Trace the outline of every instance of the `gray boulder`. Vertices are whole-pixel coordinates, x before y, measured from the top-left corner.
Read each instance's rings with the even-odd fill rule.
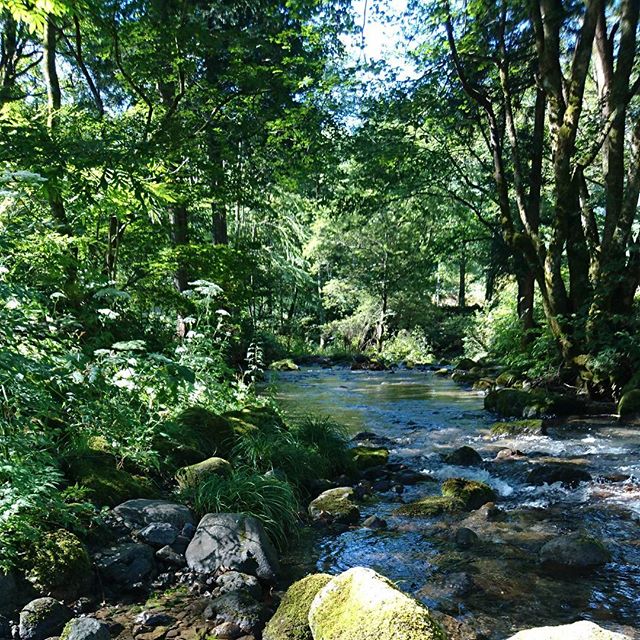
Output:
[[[66,624],[62,633],[61,640],[110,640],[109,628],[106,624],[90,617],[74,618]]]
[[[106,550],[94,561],[102,579],[106,582],[125,589],[135,588],[141,582],[152,575],[155,569],[154,556],[154,550],[148,545],[137,543],[126,543]]]
[[[474,466],[482,464],[483,460],[479,453],[471,447],[465,445],[444,456],[444,461],[448,464],[459,466]]]
[[[42,597],[29,602],[21,611],[19,617],[19,634],[21,640],[43,640],[60,634],[66,624],[72,617],[72,611],[55,599],[48,597]]]
[[[174,566],[178,567],[182,567],[186,565],[186,561],[184,555],[173,550],[170,546],[166,545],[158,550],[155,554],[156,558],[161,561]]]
[[[0,612],[9,613],[13,611],[17,605],[17,602],[19,598],[19,589],[16,581],[15,576],[12,572],[4,573],[0,571]]]
[[[189,509],[183,505],[163,500],[141,499],[133,499],[116,506],[112,511],[122,518],[126,526],[132,530],[138,530],[155,523],[168,523],[172,525],[179,531],[188,523],[193,524],[193,517]]]
[[[632,640],[628,636],[607,630],[590,621],[579,621],[572,624],[550,627],[543,627],[524,630],[517,633],[507,640]]]
[[[195,534],[188,547],[185,555],[188,567],[192,570],[202,574],[212,574],[222,567],[256,576],[265,581],[274,582],[279,571],[277,554],[262,525],[256,518],[242,514],[222,513],[220,514],[208,514],[200,521]]]
[[[214,621],[216,625],[231,623],[236,624],[244,634],[258,636],[264,627],[269,617],[269,612],[246,591],[236,591],[214,599],[204,612],[204,618]]]
[[[262,597],[262,589],[256,577],[235,571],[230,571],[221,575],[217,580],[218,585],[222,594],[226,593],[230,593],[243,590],[248,592],[254,598],[258,600]]]
[[[556,538],[548,542],[541,548],[540,555],[541,563],[550,567],[578,571],[597,567],[607,563],[610,558],[609,552],[600,541],[590,536],[578,533],[573,533]]]
[[[179,530],[173,525],[167,522],[156,522],[148,525],[136,533],[136,537],[144,543],[160,547],[174,543],[179,534]]]

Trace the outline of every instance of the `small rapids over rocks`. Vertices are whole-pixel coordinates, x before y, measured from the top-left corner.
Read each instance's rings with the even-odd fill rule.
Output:
[[[498,419],[483,409],[483,395],[428,371],[406,370],[375,372],[312,368],[278,374],[275,381],[278,399],[288,412],[326,415],[346,426],[353,435],[366,431],[377,435],[373,444],[390,449],[389,465],[423,473],[426,481],[401,486],[385,486],[360,503],[360,525],[313,529],[283,561],[292,580],[314,571],[336,574],[354,567],[368,567],[389,578],[431,608],[458,620],[458,638],[505,638],[519,629],[571,623],[582,618],[637,638],[640,623],[640,429],[604,416],[548,422],[545,435],[495,436],[489,428]],[[487,505],[476,511],[427,516],[397,515],[398,507],[426,496],[439,496],[441,482],[452,477],[476,480],[489,485],[497,496],[495,507]],[[593,537],[604,544],[607,563],[587,571],[561,571],[541,562],[541,550],[548,541],[570,534]],[[477,450],[483,461],[471,466],[461,466],[443,461],[449,453],[465,445]],[[385,527],[364,527],[362,522],[373,515],[387,522]]]

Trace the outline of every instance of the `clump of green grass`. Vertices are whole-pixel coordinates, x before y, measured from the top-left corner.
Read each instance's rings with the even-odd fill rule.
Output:
[[[208,513],[242,513],[253,516],[261,521],[270,538],[280,551],[287,547],[292,535],[296,535],[299,521],[299,505],[293,487],[287,482],[272,476],[266,476],[246,467],[240,467],[233,470],[228,477],[221,477],[213,474],[206,477],[198,485],[185,489],[181,494],[181,498],[188,502],[200,517]]]

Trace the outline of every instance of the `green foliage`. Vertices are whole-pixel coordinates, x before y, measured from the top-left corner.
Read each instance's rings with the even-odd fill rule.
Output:
[[[411,333],[406,330],[401,330],[396,334],[385,342],[380,356],[387,361],[397,363],[403,361],[413,364],[424,364],[433,362],[435,358],[429,345],[419,329],[414,329]]]
[[[288,547],[292,535],[296,535],[299,520],[298,513],[299,507],[293,488],[289,483],[274,476],[266,476],[246,467],[234,468],[228,478],[210,474],[194,487],[185,489],[181,494],[181,498],[187,501],[199,516],[209,513],[226,512],[239,512],[254,516],[261,521],[274,544],[281,550]]]

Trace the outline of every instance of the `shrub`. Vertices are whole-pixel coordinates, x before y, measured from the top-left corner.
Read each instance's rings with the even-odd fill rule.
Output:
[[[208,513],[236,512],[254,516],[261,521],[274,544],[281,550],[287,547],[292,535],[297,533],[299,505],[292,487],[289,483],[272,476],[262,475],[247,467],[242,467],[233,470],[227,478],[214,475],[207,476],[197,486],[186,488],[180,495],[194,510],[200,517]]]

